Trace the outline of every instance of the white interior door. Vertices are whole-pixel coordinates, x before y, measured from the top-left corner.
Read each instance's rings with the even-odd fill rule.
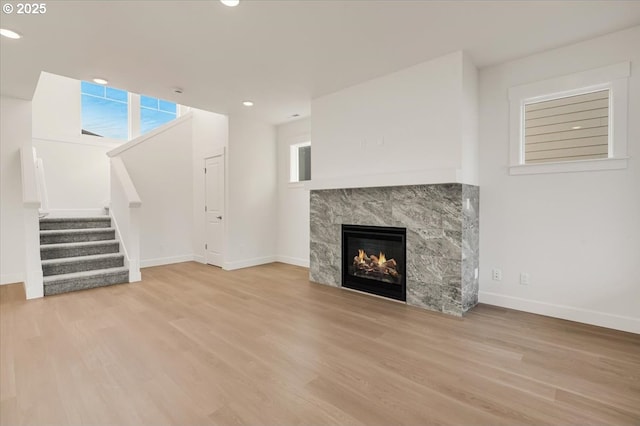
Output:
[[[206,230],[206,236],[205,255],[206,263],[222,267],[224,260],[224,180],[225,176],[224,171],[224,156],[221,155],[205,159],[205,189],[206,193],[205,202]]]

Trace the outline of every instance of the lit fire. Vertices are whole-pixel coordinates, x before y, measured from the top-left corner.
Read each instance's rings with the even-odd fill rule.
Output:
[[[402,275],[398,272],[398,263],[394,258],[387,259],[385,253],[379,251],[378,257],[372,254],[368,255],[364,249],[358,249],[358,254],[353,259],[354,275],[374,279],[380,280],[391,283],[400,284]]]
[[[357,258],[358,262],[362,264],[366,263],[369,259],[369,257],[363,249],[359,249]],[[386,262],[387,262],[387,260],[384,253],[380,252],[379,251],[379,255],[377,259],[377,264],[381,266]],[[375,259],[375,255],[371,257]]]

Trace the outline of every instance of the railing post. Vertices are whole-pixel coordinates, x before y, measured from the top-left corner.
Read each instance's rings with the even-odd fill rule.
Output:
[[[40,197],[37,185],[37,174],[34,159],[35,155],[35,151],[29,144],[25,144],[21,149],[21,162],[22,184],[24,233],[25,239],[25,277],[24,282],[26,298],[30,299],[42,297],[44,292],[43,279],[40,251],[39,220],[39,209],[41,205]]]
[[[140,264],[140,213],[139,209],[142,204],[137,192],[122,160],[117,157],[111,157],[111,194],[110,207],[109,211],[115,225],[117,234],[121,244],[129,270],[129,282],[141,281]]]

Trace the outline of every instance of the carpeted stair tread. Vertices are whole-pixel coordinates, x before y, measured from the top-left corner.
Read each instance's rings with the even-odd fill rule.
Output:
[[[115,228],[84,228],[84,229],[40,230],[40,241],[41,245],[71,242],[80,242],[104,240],[110,240],[115,238]]]
[[[105,220],[110,220],[110,216],[103,215],[105,216],[98,216],[76,217],[49,217],[40,219],[40,223],[64,222],[75,221],[81,222],[85,222]]]
[[[84,260],[96,260],[108,258],[112,258],[123,257],[123,254],[117,253],[111,253],[94,255],[80,256],[76,257],[58,258],[43,260],[42,262],[42,266],[57,263],[71,263]]]
[[[118,267],[112,268],[71,273],[44,277],[44,295],[48,296],[75,291],[101,287],[117,284],[129,283],[129,272],[127,267]]]
[[[41,245],[40,251],[42,260],[58,259],[74,257],[112,253],[119,253],[119,242],[114,239],[109,240],[104,240],[81,242],[61,243]]]
[[[59,258],[44,260],[42,262],[43,276],[49,276],[58,275],[76,272],[119,267],[124,266],[124,255],[120,253],[106,253],[108,254],[87,255],[75,257]]]
[[[128,268],[124,267],[119,267],[117,268],[112,268],[97,270],[85,271],[59,275],[44,277],[43,281],[45,286],[66,281],[71,281],[84,278],[117,274],[124,273],[124,272],[128,273]]]
[[[108,227],[110,228],[95,228],[73,229],[46,230],[41,230],[40,233],[42,235],[57,235],[76,234],[91,233],[95,233],[110,232],[115,230],[115,228]]]
[[[46,218],[40,219],[40,230],[52,230],[75,229],[102,228],[111,228],[111,218],[108,216],[93,216],[91,217],[67,218]]]

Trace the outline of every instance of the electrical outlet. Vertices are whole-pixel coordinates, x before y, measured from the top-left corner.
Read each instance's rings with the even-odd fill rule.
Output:
[[[520,277],[520,284],[523,285],[529,285],[531,281],[530,274],[526,272],[521,272]]]
[[[500,269],[494,268],[492,271],[492,279],[496,281],[501,281],[502,279],[502,270]]]

